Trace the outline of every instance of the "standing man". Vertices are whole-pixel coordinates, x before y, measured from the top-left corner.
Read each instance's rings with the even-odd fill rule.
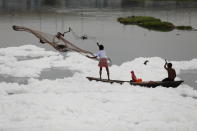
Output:
[[[110,80],[110,75],[109,71],[108,62],[107,63],[108,59],[105,52],[104,47],[104,46],[99,44],[98,42],[97,44],[99,48],[99,50],[97,54],[95,55],[97,56],[92,57],[88,56],[86,57],[93,58],[98,58],[99,60],[99,64],[98,65],[100,68],[99,74],[100,76],[100,80],[102,77],[101,78],[102,75],[102,68],[105,67],[107,72],[108,80]]]

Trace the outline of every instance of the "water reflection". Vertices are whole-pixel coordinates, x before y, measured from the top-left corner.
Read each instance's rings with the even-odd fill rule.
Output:
[[[179,76],[180,76],[180,78],[184,79],[184,83],[190,85],[192,88],[193,86],[196,91],[197,89],[197,81],[196,83],[197,79],[197,70],[182,70]]]
[[[71,70],[63,68],[62,69],[60,68],[53,68],[46,70],[42,71],[39,78],[37,79],[41,80],[46,79],[53,80],[58,79],[62,79],[66,77],[72,77],[74,74],[75,73],[80,71]]]
[[[42,0],[0,0],[0,6],[2,10],[9,10],[7,11],[12,10],[19,10],[23,9],[21,10],[28,9],[33,9],[31,8],[37,9],[41,8],[42,4]]]
[[[62,79],[66,77],[71,77],[75,74],[73,73],[76,73],[80,71],[71,70],[63,68],[53,68],[46,70],[42,71],[40,75],[37,79],[41,80],[46,79],[53,80],[58,79]],[[28,79],[29,81],[30,77],[17,77],[9,75],[1,74],[0,75],[0,82],[13,83],[24,84],[28,84]]]
[[[167,1],[159,0],[0,0],[0,6],[1,10],[7,11],[14,10],[41,10],[46,6],[56,7],[61,8],[59,7],[68,8],[117,8],[134,7],[153,8],[171,8],[184,7],[182,8],[189,7],[197,7],[197,2],[194,0],[186,1],[188,0],[165,0]]]
[[[0,74],[0,82],[13,83],[24,84],[28,84],[28,81],[29,77],[16,77],[3,74]]]

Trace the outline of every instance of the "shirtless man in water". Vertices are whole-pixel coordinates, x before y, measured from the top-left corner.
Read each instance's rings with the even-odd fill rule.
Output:
[[[167,62],[165,59],[166,62],[164,66],[164,67],[167,71],[168,73],[168,77],[162,80],[163,82],[168,81],[174,81],[175,77],[176,77],[176,73],[175,69],[172,68],[172,64],[171,63],[167,63]]]

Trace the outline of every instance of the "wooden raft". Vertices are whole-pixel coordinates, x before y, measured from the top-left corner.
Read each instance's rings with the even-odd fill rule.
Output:
[[[85,77],[89,80],[92,81],[92,80],[104,82],[113,84],[114,83],[123,84],[124,82],[128,82],[129,84],[129,81],[115,80],[102,79],[94,77]]]
[[[138,82],[126,81],[118,80],[114,80],[102,79],[94,77],[86,77],[88,80],[92,81],[92,80],[104,82],[114,84],[112,83],[117,83],[122,84],[126,82],[130,83],[130,85],[137,86],[141,86],[151,88],[151,87],[154,88],[158,86],[167,87],[171,87],[175,88],[177,87],[184,82],[183,80],[177,81],[168,81],[164,82],[160,81],[150,81]]]

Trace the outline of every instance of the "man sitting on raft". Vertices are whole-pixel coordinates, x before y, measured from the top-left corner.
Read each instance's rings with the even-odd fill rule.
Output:
[[[172,63],[167,63],[167,62],[165,59],[166,62],[164,66],[164,67],[167,71],[168,73],[168,77],[162,80],[162,82],[169,81],[174,81],[175,77],[176,77],[176,73],[175,69],[172,68]]]

